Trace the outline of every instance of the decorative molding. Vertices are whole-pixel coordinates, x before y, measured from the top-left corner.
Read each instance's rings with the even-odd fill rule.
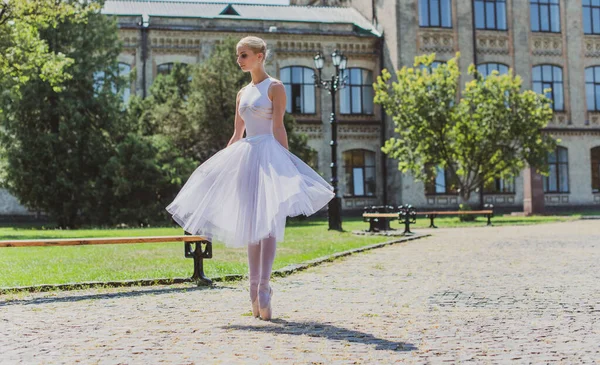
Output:
[[[564,112],[554,112],[553,117],[550,123],[551,125],[556,126],[565,126],[571,124],[568,119],[568,113]]]
[[[380,136],[379,135],[379,126],[365,125],[338,125],[337,132],[338,130],[338,137],[341,141],[343,139],[366,140],[378,140]]]
[[[542,130],[543,132],[552,134],[553,135],[558,135],[581,136],[588,136],[592,135],[596,136],[600,136],[600,128],[577,128],[573,127],[557,128],[547,127]]]
[[[600,125],[600,112],[598,111],[588,111],[587,114],[588,114],[586,122],[586,125],[589,125],[593,127],[599,127]]]
[[[546,34],[542,35],[532,35],[532,54],[540,56],[562,56],[563,52],[563,48],[562,45],[563,43],[561,34]]]
[[[312,41],[311,42],[293,41],[277,41],[275,47],[274,51],[280,54],[296,54],[300,53],[303,54],[310,53],[312,54],[320,51],[323,52],[323,47],[321,43]]]
[[[600,57],[600,37],[592,35],[585,35],[584,38],[584,44],[585,44],[584,48],[585,56],[588,57]]]
[[[545,194],[545,203],[550,204],[568,204],[569,202],[569,195],[562,193],[557,193],[559,194],[553,193],[547,193],[549,194]]]
[[[321,139],[323,134],[323,130],[322,125],[318,124],[297,124],[295,128],[296,132],[305,134],[311,139]]]
[[[454,34],[452,30],[435,30],[429,29],[427,30],[421,29],[418,36],[419,42],[419,49],[421,53],[429,53],[433,52],[440,53],[454,53],[455,49]]]
[[[509,38],[508,34],[504,32],[490,31],[481,31],[477,30],[477,52],[482,54],[499,55],[509,55]]]

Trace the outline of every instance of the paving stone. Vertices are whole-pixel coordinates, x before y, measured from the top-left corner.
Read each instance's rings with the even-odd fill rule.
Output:
[[[531,226],[432,230],[433,236],[398,246],[390,246],[340,259],[273,281],[274,321],[266,322],[251,317],[246,282],[220,283],[212,288],[196,288],[187,284],[151,287],[102,289],[0,296],[0,364],[155,364],[237,364],[437,364],[468,363],[481,364],[516,363],[599,364],[600,358],[600,229],[594,220]]]

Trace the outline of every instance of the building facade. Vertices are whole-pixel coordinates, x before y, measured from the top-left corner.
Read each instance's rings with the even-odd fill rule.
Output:
[[[486,73],[494,69],[502,73],[510,68],[523,79],[523,86],[539,92],[548,87],[553,90],[548,96],[552,99],[555,117],[545,131],[560,140],[558,150],[549,155],[550,175],[544,178],[528,169],[512,181],[500,181],[484,190],[484,202],[519,211],[525,206],[545,206],[546,210],[592,208],[600,207],[600,84],[595,75],[600,75],[600,3],[588,0],[433,0],[355,1],[351,4],[382,30],[384,39],[384,67],[391,71],[412,64],[416,55],[435,52],[437,61],[446,61],[460,51],[461,86],[470,79],[467,71],[469,64],[476,64],[481,72]],[[459,202],[456,193],[448,190],[447,182],[451,178],[440,173],[433,189],[402,175],[394,167],[396,162],[388,161],[388,190],[392,203],[408,203],[425,208],[455,207]],[[394,134],[393,125],[388,117],[384,122],[386,138]],[[471,203],[477,204],[479,197],[476,193]]]
[[[452,177],[442,170],[438,171],[434,184],[425,184],[397,171],[397,162],[386,157],[380,149],[384,141],[394,135],[394,124],[379,105],[374,105],[372,84],[384,67],[394,76],[396,70],[414,63],[414,56],[435,52],[437,62],[445,62],[460,52],[461,86],[471,78],[466,71],[473,62],[484,75],[492,71],[507,72],[509,68],[522,77],[525,86],[537,91],[550,87],[555,115],[546,132],[560,139],[559,148],[549,156],[550,176],[543,177],[528,170],[511,180],[499,180],[484,190],[483,202],[517,211],[529,206],[544,206],[548,209],[578,209],[584,207],[600,207],[600,6],[590,0],[316,0],[293,0],[291,6],[123,0],[108,0],[102,12],[117,17],[124,49],[119,59],[123,73],[137,70],[130,92],[145,96],[157,74],[168,72],[174,63],[200,63],[209,56],[212,48],[227,36],[257,35],[266,40],[272,55],[267,60],[265,68],[270,75],[283,81],[288,94],[287,112],[297,118],[299,131],[309,135],[309,145],[318,151],[318,170],[325,178],[330,179],[331,95],[313,86],[314,56],[319,51],[327,57],[322,76],[329,77],[334,71],[329,55],[337,48],[348,57],[347,74],[349,84],[337,94],[336,111],[338,123],[338,157],[339,193],[344,211],[362,210],[365,205],[408,204],[424,209],[456,208],[461,200],[450,185]],[[473,194],[471,204],[478,205],[480,194]]]

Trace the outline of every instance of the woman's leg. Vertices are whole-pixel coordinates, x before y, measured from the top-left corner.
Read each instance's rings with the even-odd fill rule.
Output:
[[[265,307],[268,305],[270,294],[270,286],[269,284],[276,251],[276,239],[273,235],[260,240],[260,254],[261,258],[260,267],[260,280],[258,292],[259,298],[259,303],[262,303],[260,307]]]
[[[258,293],[258,288],[260,280],[261,247],[260,240],[259,242],[248,245],[248,263],[249,271],[250,293],[250,298],[253,303],[257,297]]]

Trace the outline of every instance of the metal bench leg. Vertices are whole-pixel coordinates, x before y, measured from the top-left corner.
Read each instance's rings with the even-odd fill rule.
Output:
[[[429,216],[430,220],[430,224],[429,228],[438,228],[438,227],[434,225],[434,220],[436,216],[435,214],[430,214]]]
[[[199,286],[204,285],[209,286],[213,284],[213,281],[205,275],[203,268],[203,258],[212,258],[212,243],[206,239],[201,241],[193,242],[184,242],[184,253],[186,258],[193,258],[194,262],[194,271],[191,280],[195,282]],[[202,249],[202,244],[205,244],[205,250]],[[192,244],[196,247],[192,250]],[[187,231],[185,235],[190,235]]]
[[[488,214],[486,215],[487,217],[487,226],[492,226],[491,220],[492,214]]]
[[[404,223],[405,225],[405,229],[403,233],[403,235],[411,235],[414,233],[410,231],[410,220],[406,219]]]

